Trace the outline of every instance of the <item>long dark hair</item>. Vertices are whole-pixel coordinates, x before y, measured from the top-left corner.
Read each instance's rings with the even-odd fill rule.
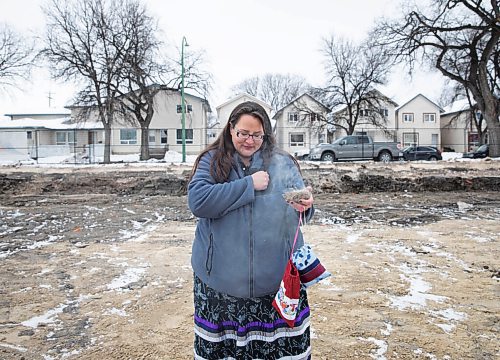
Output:
[[[231,130],[238,122],[241,116],[247,114],[251,115],[260,120],[265,134],[260,150],[263,158],[265,169],[269,165],[272,155],[276,148],[276,141],[268,114],[262,106],[255,102],[247,101],[236,106],[231,113],[227,123],[223,130],[216,140],[200,153],[195,162],[191,176],[193,176],[203,155],[212,150],[215,150],[210,166],[210,175],[219,183],[227,181],[234,161],[233,156],[236,151],[232,142]]]

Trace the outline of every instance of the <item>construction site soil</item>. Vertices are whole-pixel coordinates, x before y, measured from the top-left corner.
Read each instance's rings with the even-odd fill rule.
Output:
[[[120,164],[66,167],[18,166],[0,166],[0,359],[100,359],[193,359],[193,323],[191,247],[196,221],[187,206],[186,188],[191,166],[165,163],[148,164]],[[313,189],[316,212],[312,221],[303,226],[304,235],[332,276],[309,289],[313,359],[498,359],[500,355],[500,245],[500,160],[400,163],[301,163],[304,179]]]

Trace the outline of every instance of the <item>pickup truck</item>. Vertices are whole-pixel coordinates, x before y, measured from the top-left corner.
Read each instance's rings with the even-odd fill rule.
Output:
[[[310,150],[309,155],[310,160],[332,161],[345,160],[364,160],[371,159],[386,162],[399,159],[403,156],[401,149],[401,144],[394,142],[373,142],[371,137],[366,135],[349,135],[338,139],[331,143],[323,143],[318,145]]]

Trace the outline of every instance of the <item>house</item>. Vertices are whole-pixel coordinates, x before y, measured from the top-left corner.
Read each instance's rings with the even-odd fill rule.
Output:
[[[255,102],[261,105],[266,111],[270,118],[273,110],[271,106],[263,101],[249,94],[245,93],[241,93],[216,107],[217,119],[212,125],[209,134],[210,142],[214,141],[226,125],[230,115],[234,108],[238,105],[245,102],[250,101]]]
[[[442,141],[441,138],[441,127],[440,114],[445,111],[441,107],[421,94],[419,94],[396,109],[395,113],[396,119],[396,124],[397,138],[401,141],[403,146],[416,145],[431,146],[441,148]]]
[[[179,90],[161,86],[154,98],[154,114],[148,129],[149,143],[150,150],[163,149],[163,154],[166,149],[182,153],[182,119],[181,94]],[[185,134],[186,154],[195,155],[205,148],[208,142],[207,131],[208,120],[211,109],[207,100],[184,92],[184,97],[186,105],[185,122]],[[111,128],[111,154],[134,154],[140,152],[141,129],[137,123],[126,118],[116,111]],[[97,109],[83,115],[84,109],[80,107],[70,106],[72,119],[84,119],[91,122],[98,121]],[[103,142],[103,138],[99,137],[98,142]]]
[[[353,135],[366,135],[371,136],[374,141],[397,141],[395,110],[398,104],[375,88],[367,93],[366,98],[370,100],[361,101],[353,107],[353,111],[358,113],[352,114],[358,117]],[[332,116],[333,122],[347,127],[347,123],[345,119],[348,117],[348,109],[344,104],[333,111]],[[335,134],[335,139],[347,135],[345,130],[339,127]]]
[[[328,113],[330,113],[330,109],[306,93],[291,101],[292,102],[277,111],[273,118],[276,122],[275,131],[278,146],[282,149],[300,158],[303,154],[308,154],[310,148],[320,143],[327,141],[329,130],[325,121]]]
[[[486,127],[486,121],[478,122],[480,114],[475,107],[470,105],[467,99],[463,99],[455,102],[446,108],[444,113],[441,114],[441,139],[444,148],[457,152],[470,152],[477,148],[482,143],[480,137],[480,133],[477,128],[476,122],[481,125],[483,132]]]
[[[43,114],[32,113],[33,118],[22,118],[14,114],[9,114],[12,120],[0,120],[0,150],[2,156],[16,160],[25,159],[29,157],[35,159],[53,156],[58,156],[69,155],[77,153],[85,154],[88,149],[82,145],[92,143],[89,139],[96,138],[101,134],[103,127],[101,123],[76,123],[72,122],[69,116],[60,118],[43,119]]]

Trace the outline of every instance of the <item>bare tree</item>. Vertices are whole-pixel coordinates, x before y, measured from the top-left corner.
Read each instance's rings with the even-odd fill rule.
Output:
[[[302,76],[287,74],[272,74],[268,73],[260,77],[256,76],[245,80],[233,87],[232,90],[235,95],[239,93],[244,92],[256,97],[269,104],[275,112],[288,104],[310,89],[310,87]]]
[[[140,160],[146,160],[150,158],[149,149],[149,127],[154,114],[154,98],[162,87],[156,84],[164,76],[173,72],[166,62],[160,62],[160,51],[162,44],[156,36],[159,31],[156,21],[148,13],[146,7],[136,0],[128,0],[118,10],[124,11],[121,15],[121,26],[115,30],[122,32],[121,36],[116,36],[111,39],[113,47],[118,50],[118,55],[124,67],[124,71],[120,72],[122,80],[112,85],[120,85],[115,89],[119,95],[118,99],[120,113],[124,119],[132,123],[138,123],[141,129]],[[132,113],[133,120],[129,119]]]
[[[369,124],[385,130],[387,119],[383,111],[384,103],[390,100],[374,89],[376,85],[384,84],[390,69],[385,52],[375,51],[366,42],[358,45],[348,40],[333,35],[324,40],[322,50],[325,60],[325,68],[327,79],[326,87],[314,89],[313,93],[324,104],[334,111],[333,116],[326,120],[330,125],[342,129],[349,135],[353,133],[356,127]]]
[[[87,118],[88,113],[97,109],[99,118],[104,127],[105,135],[105,142],[104,163],[110,163],[111,126],[113,122],[113,115],[117,105],[118,89],[125,69],[121,55],[123,49],[116,48],[116,42],[125,47],[126,41],[115,39],[126,35],[121,30],[123,10],[120,12],[123,2],[115,0],[51,0],[44,9],[47,21],[47,28],[44,47],[41,53],[50,62],[53,77],[69,81],[73,80],[83,84],[84,88],[78,93],[75,104],[81,111],[83,118]]]
[[[376,26],[371,35],[379,47],[391,53],[397,61],[405,61],[412,70],[417,63],[422,60],[436,68],[445,76],[460,84],[469,91],[487,123],[491,156],[500,156],[500,61],[500,6],[497,0],[484,1],[478,0],[436,0],[427,8],[420,8],[414,5],[403,10],[403,16],[399,19],[382,19]]]
[[[33,65],[35,57],[34,46],[32,42],[19,34],[12,28],[6,24],[0,24],[0,88],[19,87],[18,82],[29,79],[30,71]]]

